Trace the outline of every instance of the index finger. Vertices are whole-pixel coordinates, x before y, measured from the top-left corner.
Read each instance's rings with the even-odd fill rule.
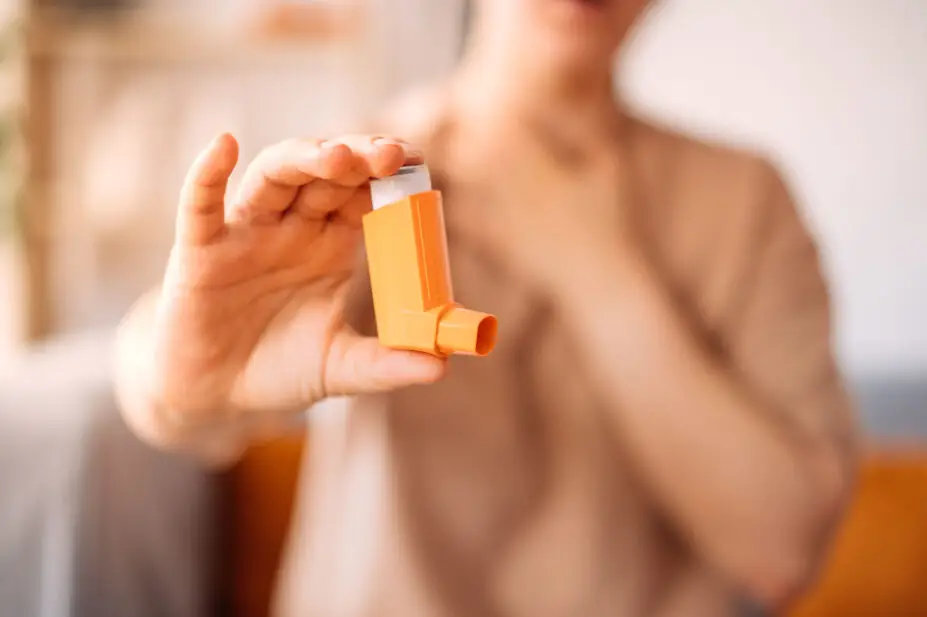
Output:
[[[350,135],[332,140],[289,140],[263,150],[246,171],[237,200],[230,210],[230,218],[255,221],[264,218],[275,220],[291,206],[301,187],[319,179],[346,187],[355,187],[367,182],[372,177],[380,177],[394,173],[408,160],[418,160],[423,158],[419,151],[399,140],[367,135]]]
[[[223,134],[214,139],[211,143],[198,157],[189,170],[181,191],[178,211],[175,225],[177,240],[183,244],[195,244],[206,243],[219,234],[224,227],[224,217],[225,195],[229,179],[237,164],[239,148],[236,140],[230,134]]]
[[[380,178],[394,174],[403,165],[416,165],[424,163],[424,156],[421,149],[400,138],[390,136],[363,134],[348,134],[325,142],[347,145],[356,156],[353,172],[339,179],[337,182],[348,185],[358,185],[373,178]]]
[[[278,215],[288,208],[297,194],[299,188],[317,179],[330,179],[342,176],[350,172],[353,166],[353,155],[347,146],[333,143],[327,144],[319,140],[299,140],[295,139],[279,143],[262,151],[246,170],[236,199],[229,211],[229,219],[253,219],[268,215]]]

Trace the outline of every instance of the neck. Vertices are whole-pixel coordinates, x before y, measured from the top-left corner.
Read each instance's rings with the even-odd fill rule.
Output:
[[[471,113],[519,123],[538,124],[581,138],[600,137],[620,122],[621,114],[616,98],[613,79],[614,59],[605,55],[597,62],[572,63],[558,59],[554,53],[545,54],[544,41],[536,42],[510,32],[500,32],[487,27],[477,27],[471,35],[469,45],[455,79],[459,101]]]

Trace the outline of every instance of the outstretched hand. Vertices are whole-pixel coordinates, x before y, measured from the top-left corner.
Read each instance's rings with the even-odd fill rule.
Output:
[[[343,305],[347,286],[353,274],[361,235],[361,217],[371,208],[368,179],[393,174],[403,165],[422,162],[421,155],[399,140],[354,135],[327,141],[311,139],[285,141],[264,150],[246,170],[237,197],[226,199],[229,178],[238,163],[238,143],[229,135],[222,135],[204,151],[190,169],[181,194],[175,240],[154,315],[150,347],[154,393],[174,424],[220,425],[231,417],[300,411],[327,396],[379,391],[441,379],[446,362],[428,355],[382,348],[375,338],[361,337],[344,324]]]

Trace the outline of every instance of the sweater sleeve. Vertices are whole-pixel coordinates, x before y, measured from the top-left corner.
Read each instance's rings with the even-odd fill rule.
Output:
[[[854,462],[855,434],[851,400],[843,382],[833,349],[833,324],[831,298],[823,269],[821,252],[783,178],[770,164],[764,166],[765,194],[751,267],[738,308],[728,325],[726,346],[735,371],[741,375],[744,383],[769,404],[775,419],[814,447],[834,448],[847,466]]]

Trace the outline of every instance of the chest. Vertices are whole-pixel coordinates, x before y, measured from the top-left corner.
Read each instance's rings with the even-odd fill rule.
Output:
[[[460,527],[483,530],[503,527],[537,499],[556,460],[581,460],[577,455],[602,438],[595,419],[600,403],[573,348],[569,328],[552,303],[550,294],[557,290],[538,289],[514,268],[504,245],[489,246],[472,236],[471,218],[490,216],[500,208],[518,207],[490,192],[447,189],[443,188],[448,247],[455,299],[466,307],[494,314],[499,319],[498,343],[489,357],[451,357],[448,377],[436,384],[395,393],[391,415],[394,438],[402,444],[395,449],[407,461],[404,467],[417,478],[412,484],[428,494],[422,499],[441,513],[437,520],[452,521],[460,512],[468,512],[468,519]],[[481,543],[477,538],[470,538],[472,547]]]
[[[497,212],[520,207],[523,216],[531,216],[531,203],[521,203],[485,186],[476,188],[443,180],[435,186],[442,191],[453,287],[456,299],[466,306],[497,315],[500,333],[495,351],[485,358],[452,357],[448,377],[438,384],[394,393],[389,414],[393,441],[411,498],[449,546],[472,559],[491,559],[496,538],[509,535],[546,511],[559,513],[550,520],[569,521],[564,538],[584,534],[584,562],[593,563],[599,551],[617,550],[608,543],[620,541],[609,532],[616,520],[648,528],[648,504],[638,491],[607,417],[615,412],[594,388],[569,327],[551,300],[557,289],[539,289],[518,274],[504,243],[488,244],[480,240],[480,226],[490,224]],[[698,308],[718,303],[702,291],[711,289],[703,276],[716,277],[709,227],[701,226],[696,235],[680,216],[686,215],[655,199],[631,203],[629,207],[648,208],[639,219],[651,242],[649,246],[668,287],[703,336],[712,336],[711,314]],[[611,224],[608,216],[601,216],[602,225]],[[569,250],[559,258],[569,263]],[[561,507],[571,509],[568,515],[559,512]],[[698,259],[699,268],[690,267]]]

